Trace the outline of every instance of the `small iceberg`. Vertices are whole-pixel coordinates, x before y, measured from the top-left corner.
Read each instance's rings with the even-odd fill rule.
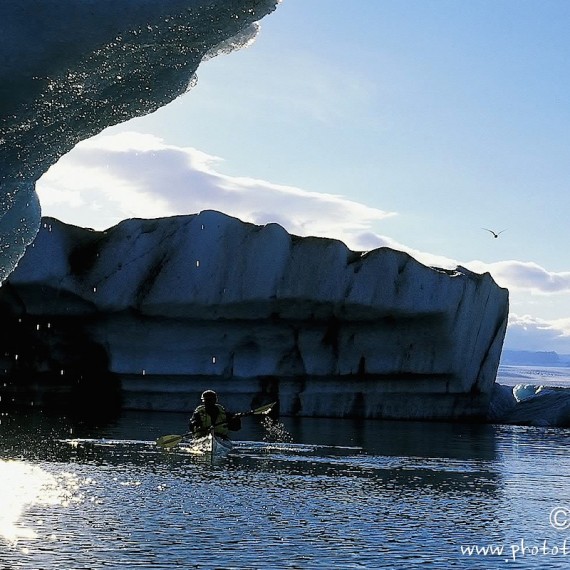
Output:
[[[500,384],[495,384],[488,414],[488,420],[493,423],[553,427],[570,427],[570,389],[565,387],[556,387],[528,384],[518,384],[513,387]]]

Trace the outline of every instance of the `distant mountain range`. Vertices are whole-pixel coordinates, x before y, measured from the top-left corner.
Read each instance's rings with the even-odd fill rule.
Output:
[[[553,351],[533,351],[503,350],[500,361],[500,365],[515,365],[546,366],[559,367],[570,366],[570,354],[559,354]]]

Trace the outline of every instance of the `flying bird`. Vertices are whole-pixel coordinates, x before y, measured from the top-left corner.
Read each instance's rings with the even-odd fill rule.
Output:
[[[496,232],[490,229],[485,228],[481,228],[489,232],[493,235],[494,238],[498,238],[500,234],[507,230],[505,229],[504,229],[498,232]]]

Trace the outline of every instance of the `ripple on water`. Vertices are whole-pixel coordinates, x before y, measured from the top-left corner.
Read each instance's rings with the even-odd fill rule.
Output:
[[[569,491],[567,437],[561,431],[508,428],[462,433],[452,445],[464,445],[463,450],[439,445],[426,454],[390,444],[390,453],[382,453],[362,446],[250,441],[239,441],[229,458],[214,464],[179,450],[164,453],[151,441],[119,438],[51,441],[48,452],[34,450],[30,458],[5,459],[0,470],[0,488],[7,488],[9,480],[17,501],[7,493],[3,501],[14,501],[12,525],[26,531],[0,552],[0,561],[8,568],[31,570],[133,568],[165,569],[406,568],[420,564],[435,568],[504,568],[505,560],[461,557],[460,544],[510,543],[526,536],[527,540],[556,539],[556,532],[549,528],[548,512]],[[537,558],[517,561],[518,568],[537,567]],[[551,558],[541,567],[562,568],[564,560]],[[442,437],[441,425],[433,429],[433,437]]]

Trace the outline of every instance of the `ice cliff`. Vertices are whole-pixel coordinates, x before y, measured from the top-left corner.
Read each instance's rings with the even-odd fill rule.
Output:
[[[4,323],[12,323],[11,347],[4,347],[6,378],[16,378],[32,367],[50,379],[45,385],[72,387],[94,375],[119,380],[124,408],[190,410],[204,386],[218,390],[237,408],[278,398],[282,415],[345,416],[428,419],[484,417],[493,388],[507,321],[508,292],[498,287],[488,274],[478,275],[461,268],[451,271],[424,266],[404,253],[385,248],[363,253],[350,251],[342,242],[320,238],[297,238],[278,225],[255,226],[211,210],[199,214],[151,220],[131,219],[101,233],[68,225],[46,218],[36,239],[0,291],[0,312]],[[26,357],[24,346],[36,347]]]

